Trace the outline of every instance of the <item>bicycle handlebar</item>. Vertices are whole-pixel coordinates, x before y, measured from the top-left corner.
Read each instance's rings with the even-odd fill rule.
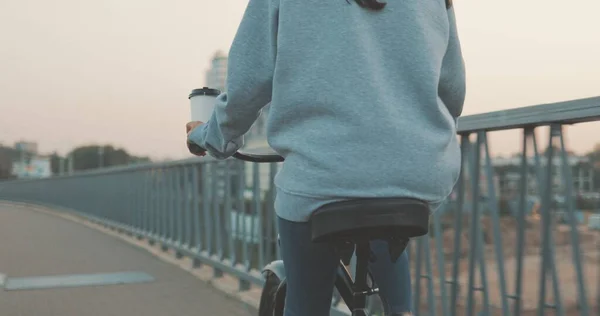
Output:
[[[246,153],[239,151],[232,156],[236,159],[249,162],[262,163],[282,162],[285,160],[282,156],[275,154],[256,154]],[[198,154],[204,152],[205,150],[199,146],[193,143],[189,142],[188,141],[187,146],[190,152],[194,154]]]
[[[239,160],[258,163],[264,163],[281,162],[285,161],[283,157],[277,154],[256,154],[246,153],[239,151],[232,156],[235,158]]]

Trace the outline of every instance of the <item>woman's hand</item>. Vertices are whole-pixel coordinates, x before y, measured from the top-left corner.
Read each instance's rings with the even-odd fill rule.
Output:
[[[204,124],[204,122],[198,121],[191,121],[193,122],[188,122],[186,125],[186,132],[188,136],[189,136],[192,131],[197,127],[202,124]]]
[[[206,150],[188,140],[187,143],[188,150],[193,154],[197,156],[205,156],[206,154]],[[191,121],[193,122],[188,122],[186,125],[186,131],[188,138],[192,131],[200,125],[205,123],[198,121]]]

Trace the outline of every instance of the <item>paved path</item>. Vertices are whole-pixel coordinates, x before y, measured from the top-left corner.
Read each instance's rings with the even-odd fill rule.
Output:
[[[0,315],[5,316],[170,316],[202,316],[215,315],[250,316],[255,312],[241,302],[231,299],[205,282],[192,276],[178,267],[160,260],[145,250],[137,248],[119,239],[77,223],[24,207],[0,202],[0,274],[4,274],[9,278],[82,274],[112,273],[134,271],[144,272],[155,278],[154,282],[138,284],[46,289],[40,290],[5,291],[0,288]]]

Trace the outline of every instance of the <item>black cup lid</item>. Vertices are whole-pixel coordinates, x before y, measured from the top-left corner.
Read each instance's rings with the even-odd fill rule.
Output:
[[[202,95],[211,96],[215,96],[215,97],[221,94],[221,93],[218,89],[214,89],[206,87],[201,88],[203,89],[193,89],[188,98],[193,98],[191,97]]]

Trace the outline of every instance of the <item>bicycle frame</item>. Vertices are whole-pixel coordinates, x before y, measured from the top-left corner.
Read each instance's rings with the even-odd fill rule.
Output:
[[[354,294],[355,296],[353,279],[347,268],[340,259],[340,261],[337,269],[335,282],[334,284],[343,301],[350,310],[353,310],[354,306]],[[276,275],[281,282],[277,290],[276,298],[275,300],[277,307],[283,307],[279,304],[284,304],[287,287],[284,264],[282,260],[276,260],[265,266],[262,272],[264,273],[268,271]],[[375,292],[371,294],[377,293]]]
[[[342,299],[346,305],[352,311],[354,307],[354,297],[353,280],[349,272],[341,260],[338,268],[337,275],[336,273],[335,287],[342,298]]]

